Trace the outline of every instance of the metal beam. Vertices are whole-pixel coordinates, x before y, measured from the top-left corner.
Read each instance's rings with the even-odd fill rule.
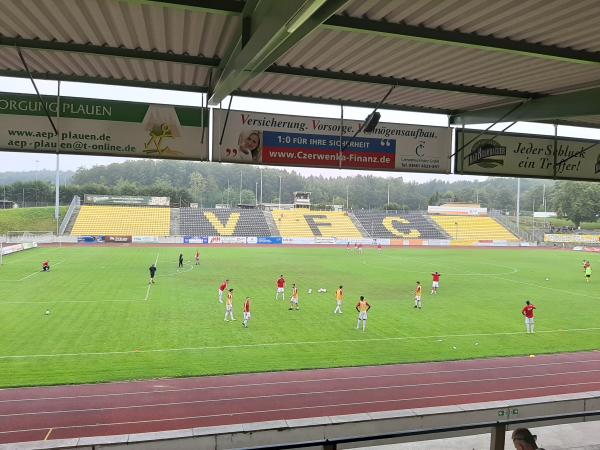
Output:
[[[508,114],[513,105],[509,105],[464,112],[452,115],[450,119],[450,124],[475,124],[495,122],[500,117],[506,115],[502,120],[507,122],[520,121],[539,121],[600,114],[600,88],[593,88],[565,94],[553,95],[531,100],[516,111]]]
[[[178,85],[174,84],[148,81],[127,80],[110,78],[59,74],[32,72],[33,79],[36,79],[88,83],[93,83],[120,86],[138,87],[181,91],[203,93],[207,92],[207,88],[203,86]],[[1,69],[0,76],[5,77],[28,78],[26,71],[20,71]]]
[[[367,19],[336,15],[328,19],[323,25],[329,29],[376,34],[398,38],[424,41],[433,43],[475,48],[491,51],[495,51],[525,55],[538,58],[584,64],[600,64],[600,52],[594,52],[512,40],[505,38],[498,38],[491,36],[485,36],[474,33],[464,33],[436,28],[430,28],[408,25],[401,23],[392,23]]]
[[[53,41],[47,41],[36,39],[28,39],[0,36],[0,46],[5,46],[27,48],[42,50],[50,50],[79,53],[128,58],[134,58],[157,61],[162,61],[215,67],[219,65],[221,59],[165,52],[150,51],[139,49],[132,49],[121,47],[113,47],[88,44],[68,43]]]
[[[196,11],[205,12],[215,14],[237,15],[242,12],[244,6],[244,2],[240,2],[233,0],[179,0],[175,1],[165,0],[119,0],[125,2],[151,5]]]
[[[216,82],[209,104],[216,105],[250,79],[272,65],[278,58],[331,16],[350,0],[254,0],[246,3],[242,15],[243,30],[240,37],[230,50],[227,57],[221,62],[219,77]],[[242,42],[241,36],[245,36],[248,41]]]
[[[369,75],[321,70],[300,68],[285,66],[272,66],[265,72],[289,75],[364,83],[383,85],[389,85],[435,90],[457,92],[482,95],[525,99],[538,97],[538,94],[534,93],[504,89],[490,88],[462,85],[447,83],[414,80],[403,78],[399,78]]]

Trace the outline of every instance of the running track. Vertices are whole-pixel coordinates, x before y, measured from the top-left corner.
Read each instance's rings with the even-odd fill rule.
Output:
[[[335,415],[492,401],[600,390],[600,351],[568,354],[432,363],[255,374],[86,385],[0,390],[0,443],[105,435],[114,435],[273,420]]]

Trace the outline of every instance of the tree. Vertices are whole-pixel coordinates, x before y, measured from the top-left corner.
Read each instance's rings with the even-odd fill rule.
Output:
[[[600,212],[600,186],[596,183],[591,183],[567,181],[562,181],[557,183],[552,195],[553,200],[557,210],[568,218],[578,227],[584,221],[596,221]]]
[[[193,198],[202,205],[202,194],[206,191],[208,184],[207,180],[201,173],[197,172],[191,173],[189,178],[190,180],[190,192]]]

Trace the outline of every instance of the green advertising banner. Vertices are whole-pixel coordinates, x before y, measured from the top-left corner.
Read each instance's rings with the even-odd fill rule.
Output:
[[[36,95],[5,93],[0,93],[0,150],[8,151],[134,157],[183,159],[208,161],[208,110],[199,108],[81,98],[61,97],[59,102],[55,96],[41,96],[58,130],[58,136],[54,131],[46,115],[44,105]]]

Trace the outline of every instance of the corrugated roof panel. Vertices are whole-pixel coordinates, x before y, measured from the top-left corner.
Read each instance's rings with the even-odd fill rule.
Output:
[[[283,93],[294,96],[301,96],[319,99],[329,99],[333,103],[343,103],[343,100],[376,103],[380,101],[388,91],[388,86],[302,77],[266,73],[258,76],[244,85],[241,90],[246,92],[261,93],[266,95]],[[387,99],[386,104],[399,106],[418,107],[445,109],[465,109],[475,105],[485,105],[497,103],[500,97],[449,92],[445,93],[441,92],[414,88],[397,87]]]
[[[167,7],[151,4],[118,1],[92,0],[2,0],[3,13],[0,17],[0,34],[9,37],[21,37],[29,39],[55,40],[61,42],[90,43],[96,45],[107,45],[113,47],[140,48],[144,50],[206,56],[213,57],[222,57],[239,32],[240,18],[234,15],[209,14],[196,10]]]
[[[22,50],[25,59],[31,71],[35,73],[48,74],[59,74],[83,76],[89,76],[93,82],[93,77],[110,78],[116,80],[150,81],[159,83],[185,85],[196,88],[206,86],[209,68],[184,64],[132,59],[120,59],[113,57],[84,54],[70,54],[61,52]],[[0,47],[0,69],[4,69],[18,71],[22,70],[22,65],[15,49],[10,47]]]
[[[409,25],[475,34],[562,47],[600,51],[600,28],[597,24],[600,16],[600,3],[596,0],[581,0],[569,2],[562,0],[428,0],[413,1],[407,0],[372,1],[354,0],[337,14],[393,23],[405,23]]]
[[[461,85],[499,88],[524,91],[553,92],[568,87],[573,83],[579,84],[600,79],[600,65],[586,64],[575,64],[563,61],[535,58],[517,54],[484,51],[476,48],[459,47],[356,33],[322,30],[317,34],[307,39],[278,60],[278,64],[345,72],[451,83]]]

